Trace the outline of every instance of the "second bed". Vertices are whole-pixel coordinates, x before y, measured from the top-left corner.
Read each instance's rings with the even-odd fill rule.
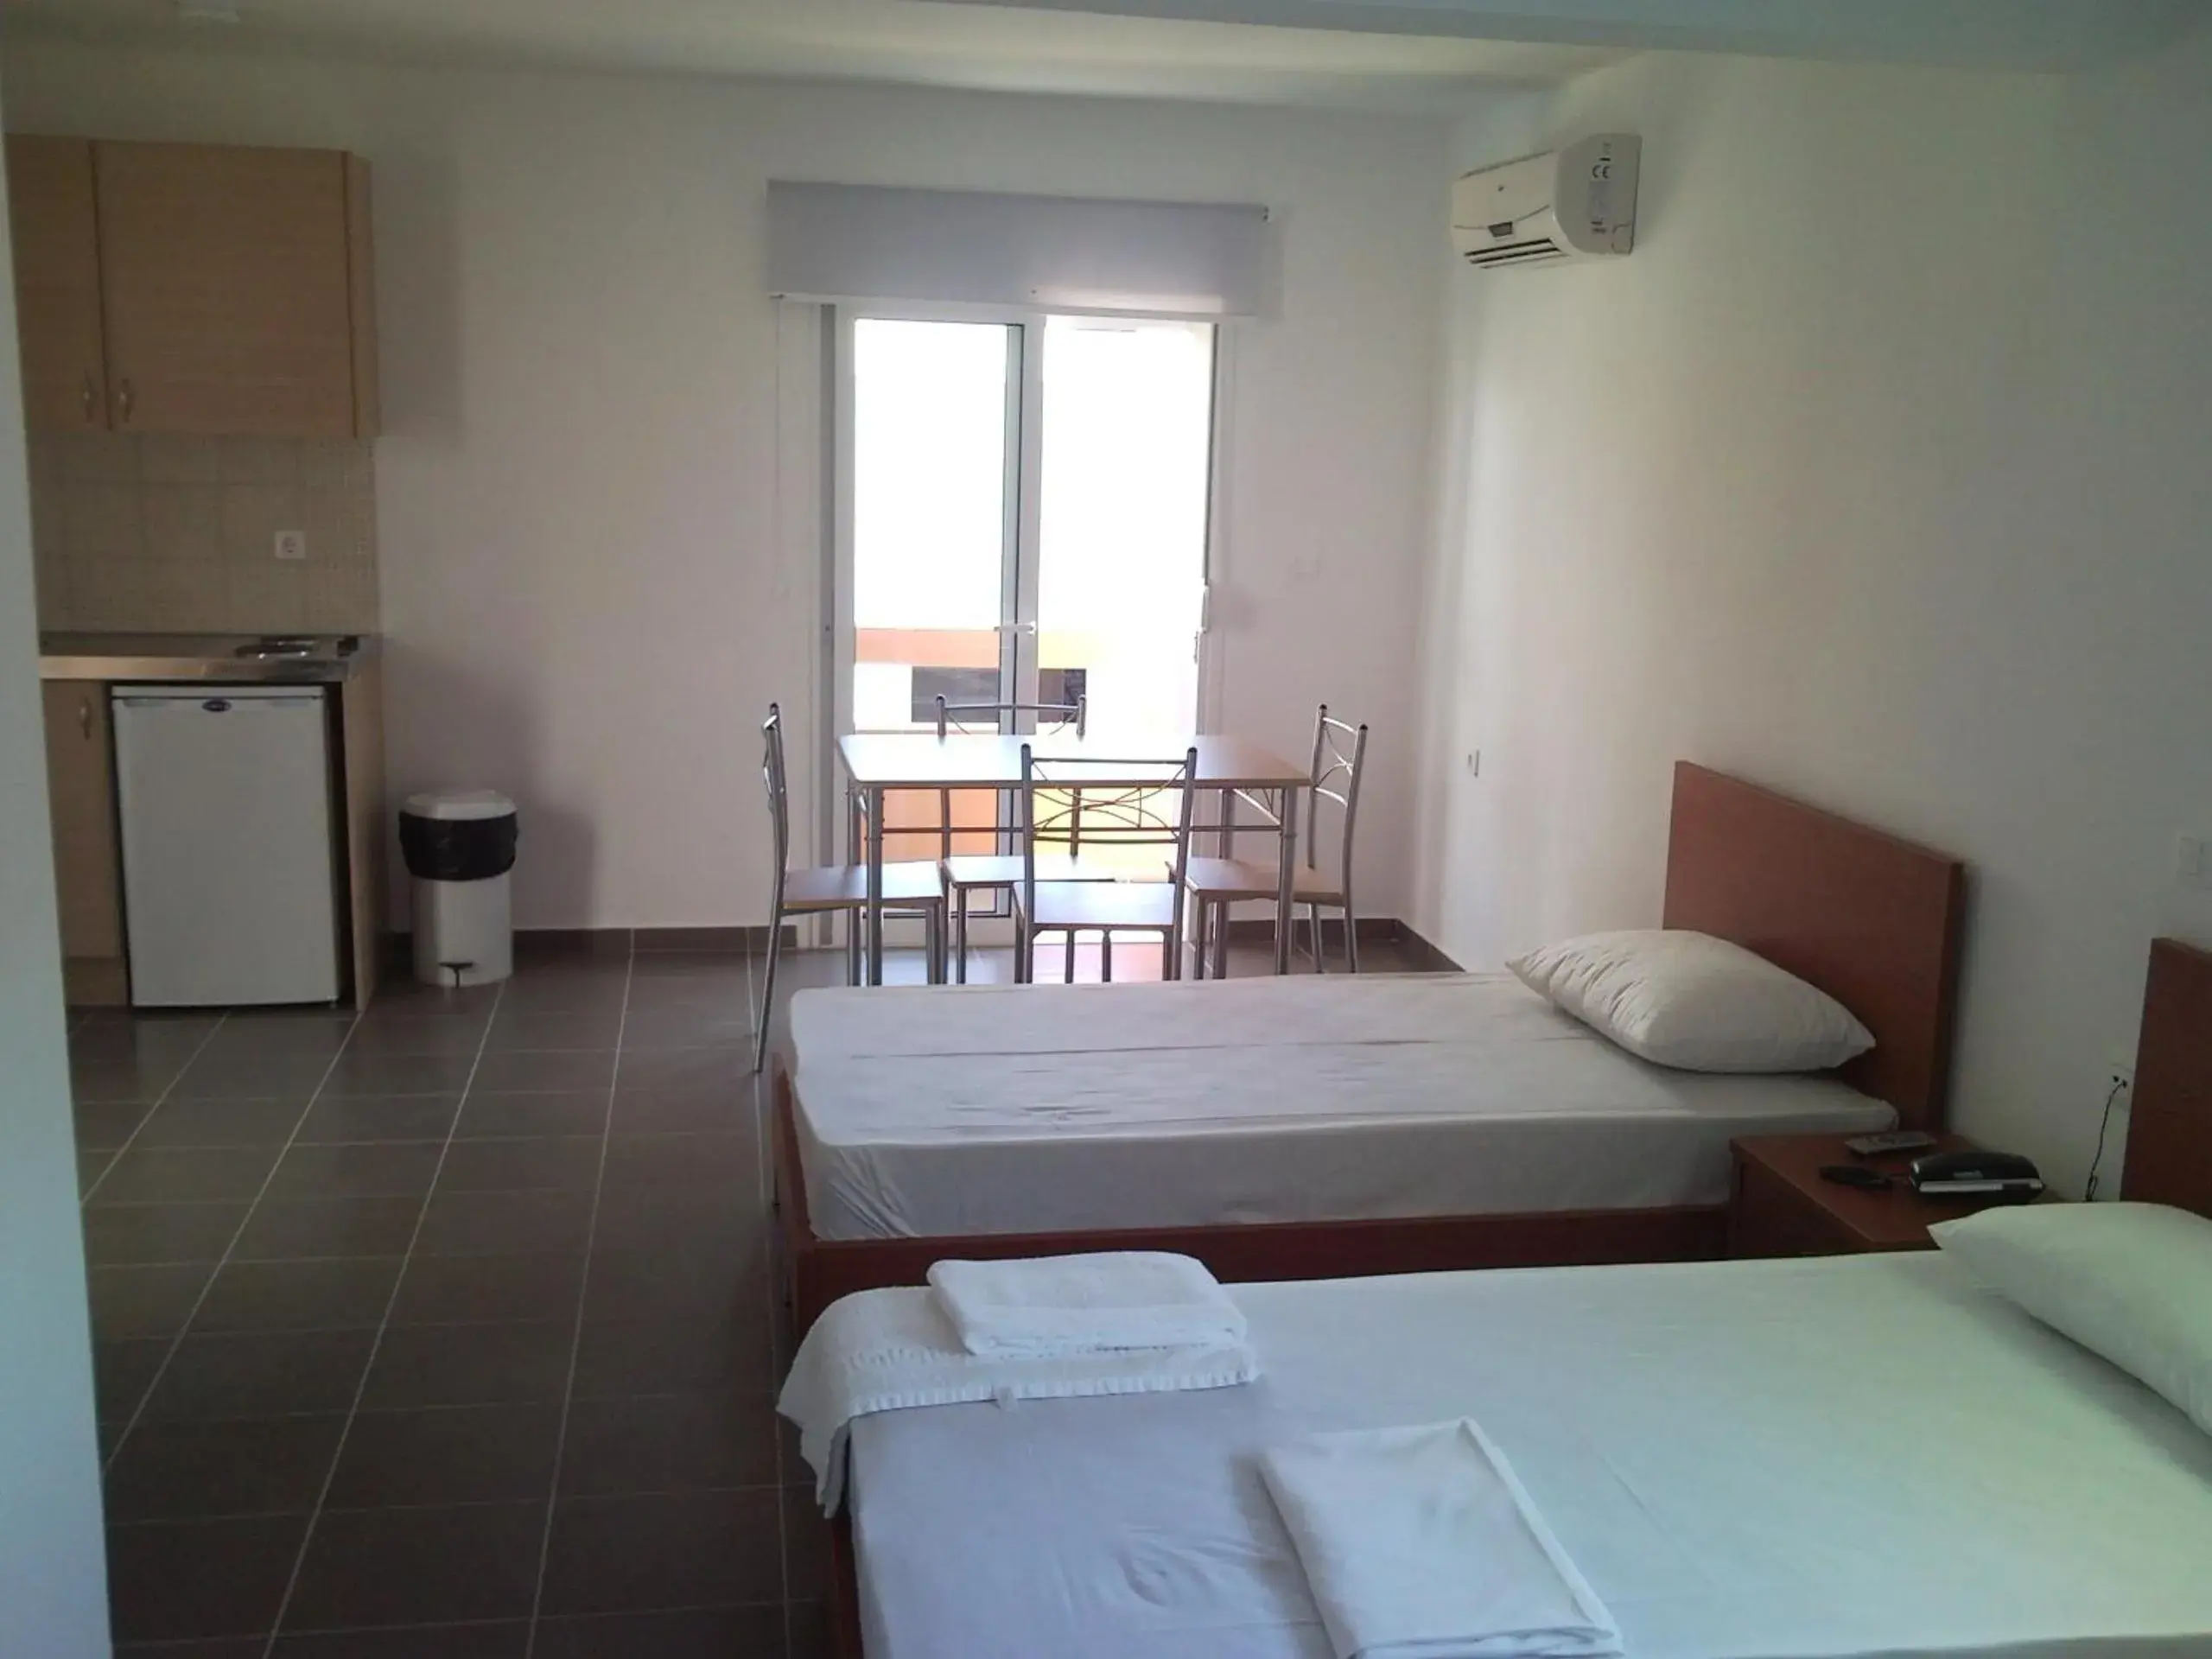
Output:
[[[1742,944],[1836,998],[1876,1037],[1874,1050],[1832,1076],[1720,1075],[1657,1067],[1631,1056],[1504,975],[1298,978],[1135,986],[950,988],[804,993],[792,1002],[793,1071],[778,1077],[779,1192],[800,1328],[839,1294],[920,1280],[937,1258],[1148,1247],[1194,1254],[1225,1280],[1284,1279],[1478,1266],[1698,1258],[1719,1253],[1732,1137],[1942,1127],[1964,877],[1957,861],[1733,779],[1687,764],[1678,768],[1669,848],[1665,923]]]

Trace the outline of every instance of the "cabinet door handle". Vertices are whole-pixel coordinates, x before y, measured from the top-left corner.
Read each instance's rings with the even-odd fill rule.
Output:
[[[88,424],[96,421],[99,400],[98,391],[94,377],[88,370],[85,374],[81,393],[81,402],[84,417]]]
[[[89,696],[80,696],[78,719],[81,734],[87,741],[92,737],[93,717],[92,708]]]
[[[126,378],[118,383],[117,390],[118,411],[121,421],[126,423],[130,422],[132,416],[134,398],[131,382]]]

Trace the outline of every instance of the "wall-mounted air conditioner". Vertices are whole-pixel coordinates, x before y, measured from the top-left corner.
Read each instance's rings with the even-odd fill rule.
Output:
[[[1530,156],[1466,175],[1453,186],[1452,222],[1455,247],[1468,264],[1478,267],[1511,266],[1560,259],[1624,255],[1632,251],[1641,141],[1637,135],[1600,133],[1553,151]]]

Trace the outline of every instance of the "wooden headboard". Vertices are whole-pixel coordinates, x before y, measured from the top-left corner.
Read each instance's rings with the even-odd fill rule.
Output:
[[[2174,1205],[2212,1217],[2212,954],[2171,938],[2159,938],[2152,943],[2141,1024],[2121,1191],[2126,1198]]]
[[[1663,925],[1707,932],[1745,946],[1831,995],[1852,1011],[1877,1039],[1877,1046],[1839,1071],[1843,1081],[1896,1107],[1902,1127],[1936,1131],[1944,1124],[1965,897],[1962,862],[1719,772],[1682,761],[1675,768]]]

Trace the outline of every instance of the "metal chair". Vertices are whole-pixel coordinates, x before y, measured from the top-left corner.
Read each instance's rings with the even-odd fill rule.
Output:
[[[1347,966],[1355,974],[1360,969],[1352,897],[1354,833],[1369,729],[1332,718],[1325,703],[1318,710],[1308,785],[1304,789],[1300,839],[1306,857],[1294,868],[1293,902],[1306,907],[1315,972],[1325,971],[1320,913],[1325,908],[1343,911]],[[1226,857],[1191,859],[1186,879],[1192,905],[1198,976],[1205,977],[1210,945],[1215,976],[1226,976],[1229,908],[1236,902],[1279,898],[1278,865]],[[1341,826],[1332,869],[1320,868],[1320,810],[1325,800],[1341,811]]]
[[[1113,937],[1118,931],[1157,934],[1161,940],[1163,979],[1179,978],[1185,888],[1196,800],[1197,750],[1192,747],[1179,761],[1039,757],[1027,743],[1022,746],[1020,816],[1022,840],[1021,879],[1014,890],[1017,980],[1033,983],[1036,942],[1040,934],[1057,932],[1065,936],[1065,980],[1073,982],[1076,939],[1087,931],[1101,935],[1102,980],[1112,980]],[[1090,880],[1072,882],[1039,878],[1040,868],[1050,872],[1054,852],[1065,848],[1070,856],[1079,841],[1103,856],[1122,849],[1173,848],[1169,880]]]
[[[864,865],[846,865],[788,868],[790,828],[785,767],[779,706],[772,702],[762,728],[764,747],[762,773],[771,817],[773,846],[773,874],[770,929],[753,1070],[757,1074],[765,1063],[770,1013],[785,916],[837,912],[848,913],[848,984],[859,984],[861,920],[867,906],[868,873]],[[945,907],[944,895],[936,864],[925,861],[885,864],[880,891],[887,913],[922,914],[928,925],[928,972],[931,982],[941,982]]]
[[[1038,731],[1061,731],[1071,728],[1077,738],[1087,734],[1087,696],[1079,696],[1072,703],[976,702],[952,703],[940,695],[935,698],[937,737],[943,739],[957,730],[964,734],[982,731],[995,734],[1004,732],[1006,720],[1030,716],[1039,722]],[[990,717],[988,725],[982,723],[983,715]]]
[[[1023,861],[1018,854],[956,855],[953,851],[952,791],[940,791],[940,823],[944,829],[939,867],[951,909],[950,976],[957,983],[967,983],[969,893],[980,891],[1003,892],[1010,896],[1023,878]],[[936,698],[936,732],[940,740],[954,733],[1005,732],[1008,721],[1030,717],[1039,734],[1071,734],[1081,739],[1087,730],[1087,697],[1079,696],[1071,703],[981,702],[951,703],[941,696]],[[1048,856],[1040,878],[1055,882],[1112,880],[1114,873],[1082,868],[1078,835],[1065,856]],[[995,821],[990,833],[1002,841],[1019,828]]]

